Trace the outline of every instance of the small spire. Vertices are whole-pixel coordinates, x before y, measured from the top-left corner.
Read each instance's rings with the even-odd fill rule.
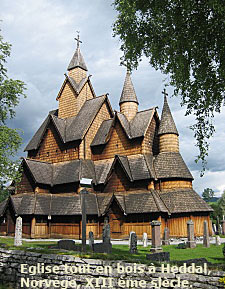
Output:
[[[80,39],[79,31],[77,31],[78,35],[77,34],[77,38],[73,38],[77,41],[77,47],[75,52],[73,56],[67,69],[68,70],[70,70],[74,68],[79,67],[85,70],[86,71],[88,70],[83,57],[80,50],[80,43],[82,43],[82,41]]]
[[[168,104],[167,99],[168,94],[167,93],[165,89],[164,89],[162,93],[164,94],[164,103],[161,118],[158,134],[158,135],[167,134],[174,134],[179,135],[174,121]]]
[[[125,80],[121,96],[119,103],[120,104],[124,102],[137,102],[135,103],[139,104],[137,98],[134,88],[131,78],[130,73],[131,72],[127,69],[126,77]]]

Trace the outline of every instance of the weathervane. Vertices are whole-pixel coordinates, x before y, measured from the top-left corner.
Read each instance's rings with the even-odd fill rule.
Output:
[[[164,96],[164,97],[168,96],[168,92],[167,94],[165,87],[163,91],[162,92],[162,93]]]
[[[80,31],[76,31],[77,33],[77,38],[73,38],[77,41],[77,48],[79,48],[79,44],[83,42],[81,41],[80,40],[80,34],[79,36]]]

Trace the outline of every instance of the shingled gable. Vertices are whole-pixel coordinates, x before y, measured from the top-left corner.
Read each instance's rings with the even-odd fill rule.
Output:
[[[165,95],[164,100],[164,105],[163,107],[161,119],[159,128],[158,135],[167,134],[174,134],[179,135],[174,121],[172,115],[167,101],[167,97]]]
[[[56,116],[56,112],[53,113],[51,112],[42,124],[29,143],[26,147],[25,151],[33,150],[38,148],[46,130],[51,120],[64,144],[65,143],[73,141],[82,140],[84,136],[91,124],[104,102],[106,102],[110,111],[110,112],[113,117],[113,112],[110,103],[109,103],[107,95],[103,95],[86,101],[80,110],[77,116],[69,118],[64,119],[60,119]]]
[[[10,195],[9,197],[0,203],[0,217],[1,217],[5,214],[7,209],[9,206],[10,204],[12,208],[16,216],[17,214],[17,213],[16,209],[12,200],[12,198]]]
[[[86,83],[88,83],[92,92],[92,93],[95,99],[96,96],[92,85],[90,79],[91,76],[84,77],[78,84],[73,77],[66,75],[68,74],[63,74],[65,75],[65,79],[59,91],[58,95],[56,99],[57,100],[61,97],[63,90],[66,84],[69,83],[73,89],[76,95],[79,95],[82,90],[84,87]]]

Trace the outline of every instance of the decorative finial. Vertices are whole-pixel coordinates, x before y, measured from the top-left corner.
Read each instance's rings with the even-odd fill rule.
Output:
[[[163,91],[162,92],[162,93],[164,96],[165,97],[169,96],[168,95],[168,92],[167,94],[165,87]]]
[[[81,41],[80,40],[80,34],[79,36],[80,31],[76,31],[77,33],[77,38],[73,38],[77,41],[77,48],[79,48],[79,44],[83,42]]]

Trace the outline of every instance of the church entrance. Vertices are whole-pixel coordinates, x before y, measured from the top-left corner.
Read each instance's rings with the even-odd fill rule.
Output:
[[[111,205],[108,212],[109,221],[111,234],[111,238],[114,239],[120,238],[123,232],[123,224],[124,220],[123,217],[123,213],[115,200],[114,200]]]

